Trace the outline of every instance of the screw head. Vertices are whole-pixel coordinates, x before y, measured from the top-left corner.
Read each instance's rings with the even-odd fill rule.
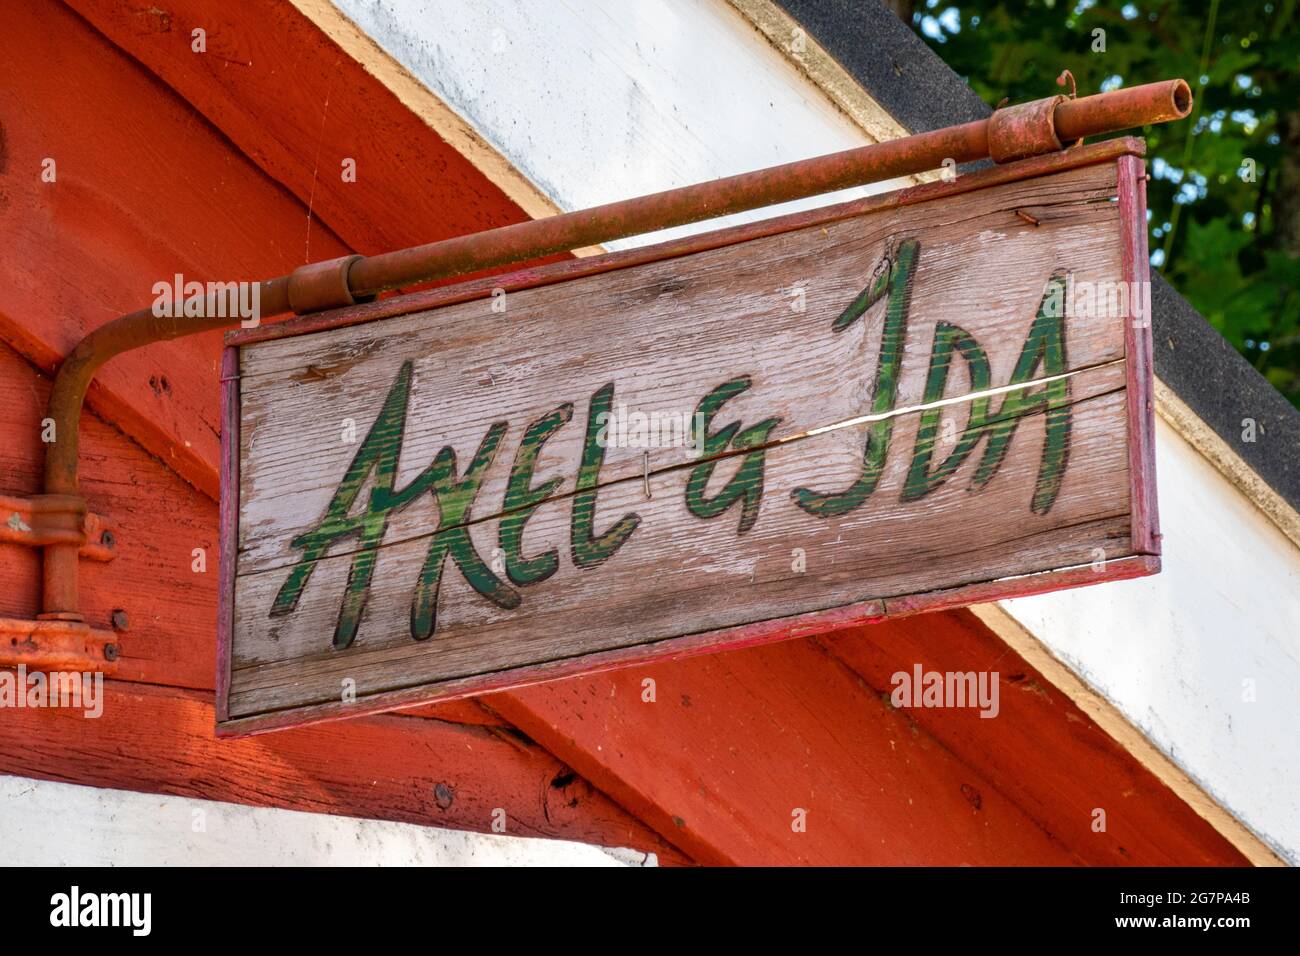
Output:
[[[112,662],[117,660],[119,653],[117,645],[113,643],[104,644],[103,653],[105,660]]]
[[[108,530],[104,530],[101,534],[100,542],[104,547],[113,548],[115,544],[115,537],[112,531]]]
[[[125,631],[129,629],[129,620],[126,612],[122,609],[115,609],[111,615],[111,623],[113,628],[118,631]]]

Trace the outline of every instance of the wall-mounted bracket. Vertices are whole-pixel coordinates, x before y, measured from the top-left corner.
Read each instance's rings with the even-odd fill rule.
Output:
[[[0,666],[7,667],[25,666],[28,671],[68,671],[112,673],[116,671],[118,654],[117,636],[114,632],[93,628],[84,622],[57,620],[27,620],[0,618]]]
[[[0,543],[12,543],[38,547],[54,544],[78,543],[80,557],[101,562],[111,561],[115,556],[116,536],[110,522],[101,516],[87,511],[80,498],[62,495],[40,495],[24,498],[0,495]]]
[[[36,620],[0,618],[0,667],[24,666],[30,671],[73,670],[111,673],[116,670],[118,654],[117,636],[114,632],[90,627],[77,613],[41,614]],[[10,543],[42,548],[52,545],[77,545],[79,557],[104,563],[115,558],[116,540],[114,530],[105,518],[87,511],[81,497],[66,495],[40,495],[24,498],[0,495],[0,543]]]

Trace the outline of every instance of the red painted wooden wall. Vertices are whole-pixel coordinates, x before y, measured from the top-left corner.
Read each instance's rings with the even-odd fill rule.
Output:
[[[128,615],[121,665],[99,721],[55,710],[0,711],[0,772],[86,784],[488,831],[496,808],[506,809],[510,832],[641,848],[669,863],[816,864],[1240,864],[1241,854],[968,613],[936,614],[760,648],[549,684],[472,701],[234,741],[217,741],[212,733],[215,635],[218,337],[205,335],[135,351],[111,362],[97,379],[83,423],[82,473],[90,507],[118,522],[118,559],[82,567],[84,611],[100,627],[117,608]],[[184,0],[148,9],[107,0],[39,1],[6,10],[0,57],[0,494],[35,494],[42,461],[39,427],[52,369],[85,331],[152,300],[152,284],[179,271],[191,279],[263,278],[351,250],[370,253],[518,221],[522,211],[284,0]],[[987,721],[968,711],[898,711],[888,704],[889,675],[916,662],[937,670],[997,669],[1003,676],[1001,717]],[[0,547],[0,615],[26,617],[38,611],[39,567],[35,552],[7,544]],[[357,160],[358,181],[344,184],[337,174],[344,156]],[[208,54],[189,50],[194,26],[208,31]],[[641,701],[643,678],[656,679],[657,701]],[[1091,832],[1096,807],[1107,809],[1107,832]],[[40,178],[45,159],[55,160],[56,182]],[[192,570],[196,547],[207,554],[206,570]],[[796,810],[806,811],[806,831],[791,827]]]

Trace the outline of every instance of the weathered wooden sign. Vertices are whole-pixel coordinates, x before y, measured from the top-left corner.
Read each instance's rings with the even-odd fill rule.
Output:
[[[652,248],[580,260],[234,333],[228,338],[220,731],[238,733],[359,714],[659,657],[752,643],[875,618],[1150,573],[1159,566],[1152,470],[1150,347],[1142,163],[1127,140]]]

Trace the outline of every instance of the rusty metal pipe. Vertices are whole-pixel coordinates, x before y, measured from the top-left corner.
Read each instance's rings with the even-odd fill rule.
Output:
[[[361,260],[352,266],[350,278],[354,292],[366,295],[624,238],[938,168],[948,158],[959,164],[988,156],[987,122],[978,121],[717,180],[445,240]]]
[[[992,156],[1002,161],[1045,152],[1082,138],[1180,118],[1191,112],[1191,89],[1180,79],[1072,99],[1055,97],[997,111],[991,118],[699,184],[370,257],[353,256],[302,267],[293,274],[260,283],[261,317],[336,307],[404,286],[443,279],[825,193],[932,170],[949,161],[960,164]],[[205,302],[204,318],[159,317],[147,309],[123,316],[88,334],[58,369],[47,413],[55,423],[55,441],[46,449],[45,488],[47,495],[78,495],[78,427],[83,400],[94,373],[113,356],[145,344],[235,325],[239,320],[214,314],[213,302]],[[43,617],[78,620],[77,543],[58,543],[45,546]]]
[[[78,495],[79,429],[80,413],[88,387],[97,370],[109,359],[121,353],[151,343],[223,328],[239,321],[217,314],[216,302],[205,302],[205,309],[213,317],[201,318],[158,316],[149,308],[119,317],[86,335],[59,367],[48,403],[46,416],[54,422],[54,441],[47,446],[44,476],[44,495]],[[78,542],[50,544],[44,548],[42,619],[79,620]],[[289,309],[287,276],[261,283],[259,292],[262,310],[268,314],[281,314]]]
[[[1058,137],[1065,143],[1105,133],[1184,118],[1191,112],[1193,93],[1185,80],[1176,79],[1074,99],[1065,99],[1056,106],[1054,120]]]
[[[352,264],[349,279],[354,295],[363,296],[565,251],[938,168],[947,160],[960,164],[990,156],[990,120],[983,120],[929,132],[539,220],[525,222],[364,259]],[[1191,90],[1183,80],[1173,80],[1076,99],[1057,98],[1050,131],[1063,143],[1141,125],[1181,118],[1191,110]]]

